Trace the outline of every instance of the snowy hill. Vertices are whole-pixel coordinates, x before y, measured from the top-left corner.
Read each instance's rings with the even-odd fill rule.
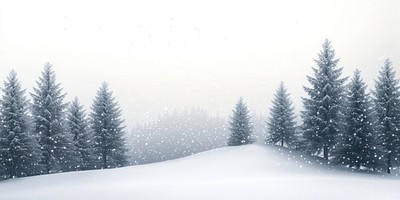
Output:
[[[400,180],[394,176],[383,177],[382,174],[369,174],[353,172],[347,172],[344,168],[334,167],[315,158],[275,147],[255,145],[248,145],[239,147],[226,147],[198,154],[185,158],[159,163],[121,168],[117,169],[67,173],[17,179],[0,182],[0,200],[7,200],[68,200],[106,199],[125,200],[131,199],[146,200],[156,200],[161,199],[178,200],[246,199],[253,200],[264,199],[349,199],[349,196],[364,200],[373,199],[400,199]]]

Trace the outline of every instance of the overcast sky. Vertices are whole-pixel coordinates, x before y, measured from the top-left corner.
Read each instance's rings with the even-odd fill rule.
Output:
[[[302,85],[308,85],[305,75],[312,75],[311,68],[325,38],[330,39],[340,61],[339,65],[344,67],[344,75],[349,77],[356,68],[361,69],[365,80],[371,87],[385,58],[392,58],[396,71],[400,70],[400,1],[393,0],[327,1],[322,0],[308,1],[256,1],[221,1],[213,0],[191,1],[57,1],[0,1],[0,80],[4,80],[10,71],[15,68],[24,87],[31,91],[46,61],[52,63],[69,101],[77,96],[88,109],[102,81],[108,82],[122,108],[127,125],[155,119],[162,112],[176,108],[199,106],[205,108],[211,113],[227,117],[239,96],[244,97],[253,113],[267,115],[273,95],[281,80],[285,82],[297,107],[301,109],[301,96],[305,96]]]

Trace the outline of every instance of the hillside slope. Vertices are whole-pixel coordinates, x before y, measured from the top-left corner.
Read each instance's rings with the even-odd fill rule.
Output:
[[[132,199],[149,200],[166,199],[170,200],[239,199],[263,200],[268,199],[346,199],[350,196],[365,200],[371,199],[400,199],[400,180],[393,176],[384,176],[377,174],[367,174],[351,172],[346,172],[344,168],[334,167],[317,159],[297,153],[271,146],[248,145],[239,147],[226,147],[175,160],[152,164],[135,166],[116,169],[81,172],[74,172],[17,179],[0,182],[0,199],[9,200],[41,200],[70,199],[79,200],[94,199],[98,200],[103,199],[127,200]]]

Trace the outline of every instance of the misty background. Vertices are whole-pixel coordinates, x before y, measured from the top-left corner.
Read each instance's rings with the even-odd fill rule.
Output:
[[[271,101],[280,81],[284,81],[299,112],[302,106],[301,97],[305,96],[303,85],[307,84],[306,75],[312,75],[312,67],[323,42],[327,38],[331,41],[337,57],[341,59],[338,65],[344,67],[344,76],[351,76],[356,67],[360,69],[364,78],[371,88],[385,58],[390,58],[396,70],[400,69],[400,25],[399,0],[327,1],[216,1],[212,0],[198,1],[62,1],[17,1],[0,1],[0,80],[4,80],[11,69],[15,69],[23,85],[30,93],[47,61],[51,63],[67,95],[66,100],[70,101],[77,95],[88,111],[97,90],[103,81],[107,82],[119,102],[128,132],[138,125],[156,120],[165,113],[181,112],[194,106],[202,108],[212,116],[227,120],[236,101],[240,96],[244,97],[252,113],[256,118],[268,116]]]

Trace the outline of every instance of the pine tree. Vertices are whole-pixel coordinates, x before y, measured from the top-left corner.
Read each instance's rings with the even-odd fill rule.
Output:
[[[81,164],[79,166],[79,170],[87,170],[95,168],[93,165],[95,160],[93,150],[93,136],[88,124],[88,121],[86,117],[86,114],[83,108],[80,104],[78,98],[75,98],[70,105],[67,114],[67,119],[66,123],[67,131],[68,132],[73,135],[74,144],[76,148],[80,155]]]
[[[340,78],[343,69],[336,67],[340,59],[335,59],[335,52],[331,46],[330,41],[326,40],[322,46],[322,49],[318,55],[319,59],[315,60],[317,67],[313,68],[315,77],[307,77],[311,87],[304,87],[310,98],[303,98],[304,108],[305,109],[302,113],[303,125],[303,136],[307,146],[307,151],[310,153],[319,153],[323,152],[323,158],[329,159],[330,151],[335,143],[335,138],[339,132],[340,118],[339,119],[342,103],[342,99],[344,88],[344,83],[347,78]]]
[[[62,89],[58,83],[56,83],[56,75],[49,63],[46,63],[42,75],[37,82],[37,86],[31,94],[33,99],[32,112],[34,119],[34,133],[39,136],[39,142],[43,155],[42,165],[43,163],[46,173],[53,173],[67,171],[76,170],[80,162],[77,152],[72,140],[72,135],[65,131],[65,109],[68,105],[62,102],[66,94],[62,94]]]
[[[371,169],[377,169],[381,164],[381,154],[378,147],[374,130],[374,124],[372,115],[373,113],[371,101],[369,96],[366,92],[367,85],[362,80],[360,71],[356,70],[349,86],[346,101],[346,107],[344,115],[343,131],[339,136],[338,143],[334,155],[334,160],[336,163],[345,165],[350,167],[354,167],[358,169],[362,166]]]
[[[28,113],[28,102],[25,96],[25,90],[21,89],[21,85],[17,78],[17,74],[12,70],[4,83],[2,99],[0,101],[1,106],[0,119],[0,174],[1,178],[6,178],[22,177],[39,174],[42,169],[39,163],[41,158],[41,151],[37,140],[32,133]]]
[[[251,136],[252,132],[252,128],[250,116],[249,115],[249,111],[243,99],[244,98],[239,98],[239,99],[233,111],[233,116],[231,117],[230,126],[230,130],[231,132],[230,137],[228,140],[228,145],[231,146],[237,146],[246,144],[250,144],[254,142],[252,137]]]
[[[384,151],[385,159],[386,163],[387,173],[390,173],[395,161],[399,158],[400,148],[400,101],[399,80],[395,76],[395,72],[389,59],[386,59],[382,68],[379,74],[378,80],[375,83],[375,91],[373,92],[374,96],[375,108],[376,115],[378,122],[377,128],[378,132],[379,142],[382,146]]]
[[[99,167],[104,169],[107,168],[112,168],[124,166],[127,164],[127,158],[125,154],[127,150],[125,146],[124,130],[123,121],[121,118],[121,111],[111,92],[110,92],[107,84],[104,82],[98,91],[92,106],[91,119],[92,128],[94,132],[94,150],[96,155],[99,162]]]
[[[285,145],[288,147],[293,147],[296,143],[296,132],[295,125],[296,127],[294,112],[294,107],[286,88],[282,81],[276,93],[273,102],[272,100],[273,106],[271,109],[271,116],[267,122],[269,134],[266,141],[273,144],[279,143],[281,147]]]

